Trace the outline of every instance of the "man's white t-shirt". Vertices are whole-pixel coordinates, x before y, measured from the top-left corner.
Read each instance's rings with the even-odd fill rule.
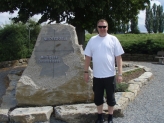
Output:
[[[108,33],[105,37],[101,37],[98,35],[92,37],[89,41],[86,47],[84,52],[86,56],[92,57],[93,65],[93,76],[97,78],[104,78],[116,75],[115,64],[115,57],[123,54],[124,52],[122,47],[119,41],[116,37],[109,34]]]

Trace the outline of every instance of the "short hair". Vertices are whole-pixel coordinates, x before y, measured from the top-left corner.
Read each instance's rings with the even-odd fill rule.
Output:
[[[97,26],[99,22],[106,22],[108,27],[108,22],[104,19],[100,19],[99,21],[98,19]]]

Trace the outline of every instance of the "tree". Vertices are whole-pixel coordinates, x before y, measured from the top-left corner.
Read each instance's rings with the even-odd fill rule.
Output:
[[[153,29],[153,21],[152,17],[153,19],[152,10],[150,7],[150,5],[146,7],[146,13],[145,22],[145,26],[149,34],[150,33],[151,33]]]
[[[129,27],[129,23],[125,23],[123,21],[121,25],[122,29],[122,32],[127,33],[128,33]]]
[[[159,22],[159,16],[157,8],[157,5],[154,3],[152,7],[153,19],[153,32],[156,33],[158,32]]]
[[[118,25],[114,28],[116,28],[116,33],[128,33],[129,29],[129,23],[128,23],[121,21],[120,20],[120,25]]]
[[[12,24],[4,25],[4,26],[0,31],[0,53],[1,51],[0,57],[0,61],[14,60],[17,59],[23,58],[27,58],[32,55],[31,54],[35,44],[36,40],[37,37],[40,31],[40,25],[36,25],[36,22],[30,20],[29,23],[34,27],[31,29],[30,36],[30,41],[29,39],[29,35],[28,31],[29,31],[26,24],[19,23],[15,24],[11,23]]]
[[[9,11],[11,13],[15,12],[14,11],[14,10],[18,10],[18,17],[12,19],[16,22],[20,22],[19,21],[25,22],[27,21],[29,17],[31,17],[36,14],[41,14],[42,16],[40,20],[37,22],[41,23],[50,20],[50,23],[54,21],[56,21],[56,23],[61,23],[59,22],[65,21],[70,24],[76,27],[76,30],[78,38],[79,44],[83,44],[84,43],[85,35],[85,30],[89,31],[91,34],[96,25],[97,20],[103,18],[107,20],[109,24],[109,33],[112,32],[116,32],[116,26],[120,25],[120,21],[129,22],[130,18],[131,19],[139,13],[139,10],[144,10],[147,5],[148,3],[149,5],[149,0],[100,0],[48,0],[28,0],[24,1],[20,0],[12,1],[14,0],[1,0],[0,3],[1,7],[0,8],[0,12],[5,12]]]
[[[164,29],[164,19],[163,6],[159,6],[161,5],[157,6],[158,15],[159,19],[159,24],[158,31],[159,33],[163,33]]]
[[[129,32],[129,28],[130,26],[129,21],[126,25],[126,32],[128,33]]]
[[[148,33],[154,32],[155,33],[160,32],[158,33],[163,33],[164,27],[164,17],[163,6],[158,5],[160,6],[158,6],[155,4],[154,3],[151,9],[149,5],[146,9],[146,15],[145,26],[147,29]]]
[[[131,27],[130,25],[131,29],[131,33],[139,34],[140,32],[138,28],[138,19],[137,15],[135,19],[134,17],[131,21]]]

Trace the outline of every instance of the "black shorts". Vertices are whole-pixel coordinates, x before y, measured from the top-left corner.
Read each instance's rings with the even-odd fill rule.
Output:
[[[93,85],[94,99],[94,103],[98,106],[103,104],[104,102],[104,90],[106,93],[106,97],[108,106],[114,106],[116,104],[115,97],[115,89],[116,85],[115,76],[111,76],[113,77],[101,78],[95,78],[94,76],[93,81]]]

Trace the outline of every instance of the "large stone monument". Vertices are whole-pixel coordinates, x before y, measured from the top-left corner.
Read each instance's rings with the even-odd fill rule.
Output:
[[[20,79],[17,84],[16,93],[16,98],[18,106],[27,105],[57,105],[68,104],[79,103],[92,102],[93,98],[92,83],[86,83],[83,78],[84,64],[84,58],[82,46],[78,44],[76,32],[74,27],[70,25],[56,24],[51,25],[47,25],[43,26],[37,40],[34,50],[30,59],[27,67],[24,71]]]

